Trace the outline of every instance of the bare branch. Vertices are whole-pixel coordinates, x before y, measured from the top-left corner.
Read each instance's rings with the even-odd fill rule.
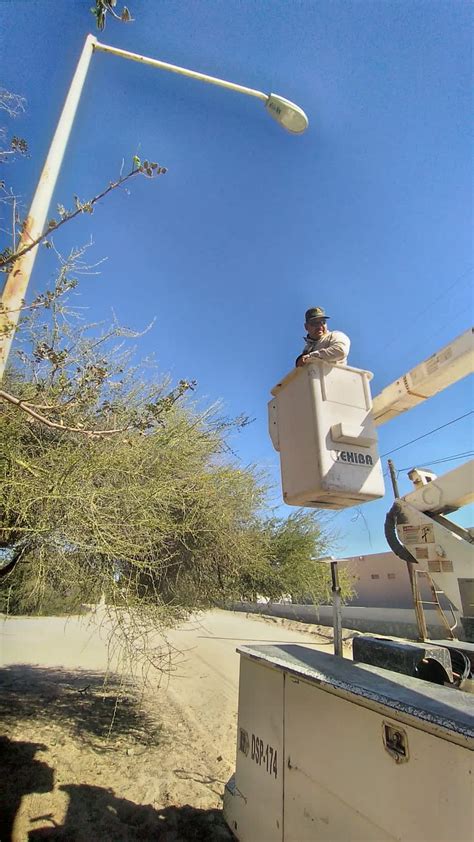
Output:
[[[60,422],[54,422],[32,409],[29,404],[5,391],[0,389],[0,399],[1,399],[17,407],[32,417],[32,418],[50,428],[68,432],[77,433],[91,437],[98,437],[114,435],[125,432],[129,427],[125,427],[106,430],[96,430],[84,429],[80,427],[72,427]]]
[[[156,166],[154,171],[149,172],[146,166],[141,164],[138,168],[134,168],[125,177],[121,177],[116,181],[110,183],[108,187],[89,201],[82,203],[78,202],[78,206],[75,211],[65,212],[60,222],[49,223],[47,227],[38,238],[34,239],[27,245],[15,253],[12,253],[0,258],[0,268],[14,264],[16,261],[38,245],[55,231],[67,222],[81,214],[86,212],[91,213],[94,205],[113,190],[121,186],[127,181],[138,174],[145,174],[150,178],[153,174],[160,175],[166,173],[166,168]]]
[[[4,566],[0,568],[0,579],[4,578],[13,571],[16,565],[19,560],[20,556],[18,555],[12,560]]]
[[[96,0],[96,6],[91,8],[91,12],[93,13],[96,19],[98,29],[101,31],[105,30],[107,13],[109,13],[117,20],[124,22],[131,22],[135,19],[133,19],[127,6],[123,7],[121,14],[117,14],[113,8],[116,4],[115,0]]]
[[[16,228],[17,206],[16,198],[17,197],[13,196],[12,203],[12,231],[13,251],[15,251],[17,247],[16,240]]]
[[[10,117],[15,118],[25,111],[25,107],[26,99],[20,95],[10,92],[4,88],[0,88],[0,110],[6,111]]]
[[[120,15],[116,13],[110,3],[106,3],[107,11],[117,20],[124,22],[133,22],[134,20],[130,15],[129,10],[125,6]]]
[[[77,397],[74,396],[60,404],[37,404],[32,401],[23,399],[21,401],[22,405],[30,408],[36,411],[49,411],[62,412],[71,408],[80,401]]]

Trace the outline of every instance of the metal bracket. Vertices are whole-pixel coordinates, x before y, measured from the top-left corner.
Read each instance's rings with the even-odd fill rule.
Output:
[[[408,738],[405,731],[397,725],[384,721],[382,724],[383,741],[385,749],[390,756],[394,759],[397,764],[408,762],[409,756]]]

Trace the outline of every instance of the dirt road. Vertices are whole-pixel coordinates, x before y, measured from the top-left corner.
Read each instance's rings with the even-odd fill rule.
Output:
[[[7,759],[2,777],[9,780],[7,810],[0,822],[0,842],[43,839],[114,840],[157,839],[178,842],[182,839],[215,840],[227,838],[219,810],[223,788],[234,767],[239,659],[235,649],[241,642],[296,642],[327,650],[332,646],[326,629],[276,621],[216,610],[187,622],[167,636],[174,650],[173,671],[165,678],[150,674],[147,689],[140,693],[131,681],[111,677],[104,688],[104,672],[116,668],[120,654],[109,652],[107,624],[101,611],[84,618],[11,618],[0,623],[1,638],[0,707],[4,754]]]

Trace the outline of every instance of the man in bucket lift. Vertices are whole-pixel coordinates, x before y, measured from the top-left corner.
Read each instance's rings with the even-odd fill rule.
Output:
[[[298,357],[295,363],[297,367],[302,366],[316,358],[331,364],[346,365],[350,348],[350,341],[347,335],[339,331],[329,331],[326,324],[328,317],[323,308],[315,307],[307,310],[305,314],[305,328],[307,332],[304,350]]]

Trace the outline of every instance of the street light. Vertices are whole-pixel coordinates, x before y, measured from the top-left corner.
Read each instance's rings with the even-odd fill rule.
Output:
[[[276,94],[270,94],[267,98],[266,107],[270,115],[285,128],[292,133],[296,134],[300,134],[304,132],[308,126],[308,119],[304,111],[298,106],[292,102]]]
[[[93,42],[93,49],[108,53],[182,75],[251,96],[258,98],[264,102],[269,114],[286,129],[293,134],[302,134],[308,126],[308,119],[304,111],[294,103],[276,94],[266,94],[260,91],[246,87],[195,71],[113,47],[99,43],[94,37]]]
[[[104,52],[222,87],[263,100],[269,115],[293,134],[301,134],[308,127],[308,120],[303,110],[290,101],[275,94],[268,94],[195,71],[99,43],[93,35],[88,35],[74,74],[66,99],[31,205],[29,213],[23,225],[17,251],[21,250],[40,236],[43,231],[48,211],[91,59],[94,51]],[[37,246],[16,260],[8,277],[2,294],[0,316],[0,382],[3,375],[29,281],[38,249]]]

